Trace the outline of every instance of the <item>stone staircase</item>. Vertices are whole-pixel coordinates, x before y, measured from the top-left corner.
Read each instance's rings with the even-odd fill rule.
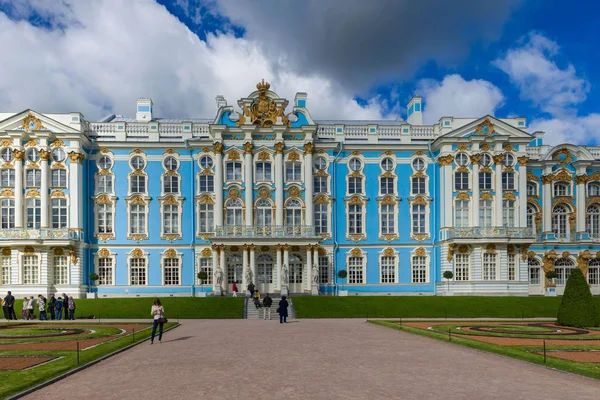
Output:
[[[264,307],[257,309],[251,299],[246,299],[245,308],[245,319],[251,319],[256,320],[264,318]],[[277,312],[278,305],[281,298],[272,297],[273,302],[271,308],[271,320],[279,320],[279,315]],[[293,319],[294,315],[292,300],[290,298],[286,298],[289,304],[288,309],[288,315],[287,320]],[[262,305],[262,299],[261,302]]]

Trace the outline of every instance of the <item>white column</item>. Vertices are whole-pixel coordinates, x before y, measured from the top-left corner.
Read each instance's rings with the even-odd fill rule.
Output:
[[[279,226],[283,225],[283,177],[284,172],[283,169],[283,150],[285,146],[283,142],[278,142],[280,143],[275,144],[276,153],[275,160],[275,194],[276,212],[275,225]]]
[[[518,201],[519,211],[519,221],[516,226],[524,228],[528,227],[527,226],[527,166],[526,168],[527,158],[525,157],[519,157],[519,172],[518,176],[519,182],[519,197]]]
[[[314,214],[313,197],[314,192],[313,185],[313,159],[313,155],[314,143],[307,143],[304,145],[305,155],[304,159],[305,165],[305,202],[306,206],[305,221],[304,225],[310,226],[314,226],[314,221],[313,212]]]
[[[474,160],[472,156],[473,164],[473,176],[472,199],[471,203],[472,211],[470,227],[474,227],[479,226],[479,194],[480,196],[479,187],[479,161],[481,157],[480,155],[478,160]]]
[[[245,159],[245,203],[246,211],[245,219],[245,223],[248,227],[253,225],[253,161],[252,149],[253,147],[252,143],[244,143]]]
[[[242,288],[246,288],[248,286],[249,282],[247,282],[246,275],[247,270],[248,266],[248,246],[244,245],[242,249],[243,263],[242,284]],[[256,281],[255,277],[254,280]]]
[[[24,154],[22,151],[14,149],[13,151],[15,171],[15,191],[14,189],[15,197],[15,227],[19,228],[23,226],[23,158]]]
[[[212,257],[213,275],[212,280],[213,278],[213,293],[217,293],[218,288],[217,287],[216,281],[214,278],[214,274],[217,270],[219,267],[219,246],[213,244],[212,249]]]
[[[448,228],[453,226],[453,195],[452,197],[453,188],[452,165],[450,160],[450,164],[442,166],[444,179],[443,183],[444,187],[444,211],[443,227]]]
[[[217,226],[223,226],[223,182],[224,184],[223,175],[223,144],[219,142],[215,142],[213,146],[214,147],[215,163],[215,208],[214,212],[215,224]]]
[[[282,246],[280,245],[276,245],[276,265],[277,277],[276,290],[281,290],[282,282],[281,283],[281,278],[282,274],[281,274],[283,262],[282,264]]]
[[[494,157],[495,165],[495,199],[494,203],[495,217],[495,221],[494,226],[503,226],[502,215],[502,201],[503,197],[502,182],[502,161],[503,161],[501,157],[496,156]]]
[[[41,179],[41,191],[40,189],[41,198],[40,198],[42,207],[41,208],[41,225],[40,223],[41,228],[49,228],[49,223],[48,216],[50,205],[48,199],[48,192],[49,188],[48,179],[49,168],[48,161],[50,153],[44,150],[40,150],[40,157]]]
[[[319,249],[318,245],[314,245],[313,248],[313,265],[316,266],[317,266],[317,270],[320,270],[319,261],[319,253],[318,249]],[[309,281],[309,288],[312,289],[312,281],[313,280]],[[317,276],[317,282],[319,278]],[[311,280],[312,278],[312,273],[311,275]]]
[[[250,259],[249,261],[250,267],[251,272],[252,270],[253,282],[256,284],[258,282],[257,277],[257,270],[255,260],[255,245],[250,245],[249,248],[249,255]]]
[[[311,289],[312,279],[311,275],[312,271],[312,245],[307,245],[306,248],[306,266],[307,270],[306,277],[306,283],[305,287],[308,291],[309,290]]]
[[[551,166],[545,166],[545,174],[542,178],[543,186],[543,205],[542,203],[543,211],[543,226],[542,233],[548,233],[552,231],[551,220],[551,214],[552,194],[551,181],[550,177],[546,178],[545,179],[545,175],[551,174]]]
[[[223,290],[226,294],[228,287],[228,283],[229,285],[228,278],[226,265],[225,256],[225,247],[226,246],[223,245],[219,246],[220,256],[219,254],[220,260],[220,265],[222,269],[223,277]]]
[[[70,216],[69,220],[71,229],[78,230],[81,228],[80,222],[81,206],[82,206],[80,192],[81,189],[80,180],[81,169],[80,164],[83,160],[83,154],[73,152],[69,153],[70,162],[69,179],[70,201]]]
[[[586,194],[585,185],[586,171],[586,167],[577,166],[576,186],[576,204],[577,210],[576,217],[576,236],[586,232],[586,224],[585,220],[586,214]]]

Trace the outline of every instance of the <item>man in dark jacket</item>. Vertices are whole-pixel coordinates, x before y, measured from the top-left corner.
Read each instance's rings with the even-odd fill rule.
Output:
[[[67,294],[63,293],[62,301],[63,305],[63,307],[65,310],[63,313],[63,319],[66,320],[68,319],[68,298]]]
[[[15,298],[12,296],[11,291],[8,291],[7,295],[4,300],[5,300],[5,306],[7,310],[7,315],[8,313],[7,319],[12,320],[10,319],[17,320],[17,318],[14,309]]]
[[[49,301],[48,306],[48,312],[50,315],[51,320],[55,320],[55,304],[56,300],[54,294],[52,294]]]
[[[271,312],[272,300],[268,293],[266,293],[264,299],[263,297],[264,315],[264,320],[271,320]]]
[[[280,317],[280,323],[287,323],[288,311],[288,307],[289,305],[287,299],[286,301],[286,296],[282,296],[282,300],[280,300],[278,310]]]

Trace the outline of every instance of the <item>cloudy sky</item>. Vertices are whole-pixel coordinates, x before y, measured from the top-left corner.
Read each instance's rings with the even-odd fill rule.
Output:
[[[599,6],[590,1],[526,0],[483,1],[479,0],[375,0],[367,1],[321,0],[0,0],[0,40],[4,56],[0,64],[0,112],[16,112],[30,107],[40,112],[80,111],[91,121],[112,113],[133,116],[137,97],[152,97],[156,113],[163,117],[215,117],[215,96],[222,93],[231,104],[250,93],[259,79],[267,79],[278,94],[291,100],[297,91],[308,92],[308,106],[313,118],[384,119],[406,118],[405,104],[414,93],[425,97],[425,123],[435,123],[441,116],[478,117],[488,113],[498,117],[527,116],[531,131],[544,130],[548,143],[600,144],[600,53],[597,49]]]

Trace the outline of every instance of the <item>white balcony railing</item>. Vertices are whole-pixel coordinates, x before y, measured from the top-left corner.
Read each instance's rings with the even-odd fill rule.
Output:
[[[235,225],[227,225],[225,226],[217,226],[215,229],[215,237],[223,238],[246,237],[271,238],[291,238],[316,237],[315,233],[314,226],[269,226]]]
[[[444,228],[440,230],[440,240],[459,239],[476,239],[480,238],[484,239],[488,238],[495,239],[501,238],[528,239],[535,240],[535,233],[532,228],[512,227],[465,227],[463,228]]]
[[[60,229],[45,228],[37,229],[17,228],[1,229],[0,232],[0,240],[13,240],[18,239],[41,240],[72,240],[77,241],[81,240],[82,233],[78,230],[71,230],[66,228]]]

